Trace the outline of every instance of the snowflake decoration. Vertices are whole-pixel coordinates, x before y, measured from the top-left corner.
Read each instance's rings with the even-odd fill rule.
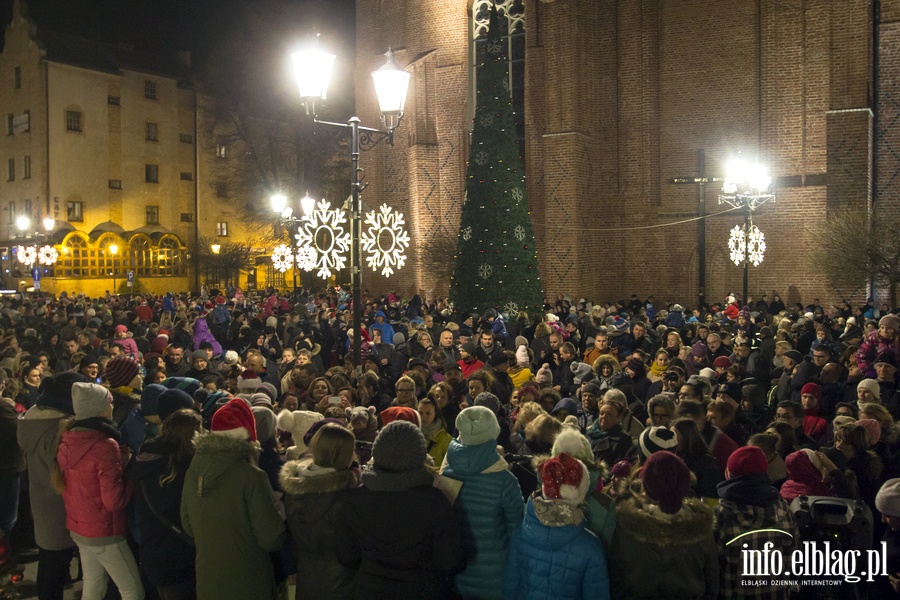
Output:
[[[509,79],[505,77],[502,81],[502,86],[505,91],[508,92],[510,91],[510,86]]]
[[[482,150],[483,151],[478,151],[475,155],[474,159],[476,163],[481,166],[485,165],[489,159],[489,155],[486,151]]]
[[[751,227],[747,244],[747,251],[748,259],[754,267],[758,267],[762,261],[766,248],[765,237],[763,232],[755,225]]]
[[[369,266],[376,272],[380,267],[382,276],[389,277],[397,269],[402,268],[406,260],[405,250],[409,248],[410,238],[408,233],[404,227],[405,223],[403,214],[392,210],[389,206],[383,204],[378,212],[374,211],[366,213],[361,239],[363,251],[370,254],[365,258]]]
[[[18,246],[17,249],[18,260],[23,264],[30,267],[34,264],[37,258],[37,250],[35,246]]]
[[[478,270],[479,276],[483,279],[487,279],[491,277],[493,269],[492,265],[486,264],[480,265]]]
[[[521,188],[513,188],[512,192],[511,192],[513,199],[517,201],[518,202],[522,201],[524,198],[524,194]]]
[[[318,269],[317,275],[325,280],[332,275],[334,271],[345,269],[350,243],[350,235],[345,229],[347,218],[345,212],[332,208],[329,202],[322,200],[311,214],[301,219],[299,230],[296,236],[297,246],[301,248],[310,247],[314,249],[315,257],[314,269]]]
[[[309,247],[303,247],[298,249],[296,256],[298,267],[308,272],[316,268],[317,260],[317,256],[315,248]]]
[[[745,238],[743,230],[737,225],[731,230],[728,245],[730,253],[730,258],[735,265],[740,267],[745,257]]]
[[[508,315],[512,317],[514,315],[518,315],[519,311],[519,307],[517,303],[510,301],[504,306],[503,311]]]
[[[514,235],[517,240],[522,241],[524,240],[526,234],[525,229],[522,225],[517,225],[514,229]]]
[[[471,226],[467,226],[462,230],[461,235],[463,239],[463,240],[468,241],[471,239],[473,230]]]
[[[494,117],[491,113],[486,113],[479,116],[479,121],[482,126],[488,127],[492,125],[494,121]]]
[[[292,267],[293,263],[293,256],[292,249],[283,243],[274,249],[271,258],[275,269],[283,273]]]
[[[502,47],[499,41],[493,41],[487,45],[487,51],[491,53],[501,53]]]
[[[51,266],[58,261],[58,251],[53,246],[45,245],[40,248],[38,252],[38,260],[40,264],[47,266]]]

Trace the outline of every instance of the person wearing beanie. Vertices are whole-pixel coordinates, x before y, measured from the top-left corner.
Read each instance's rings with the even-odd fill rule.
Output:
[[[522,527],[513,532],[510,542],[508,561],[504,582],[503,597],[511,600],[529,598],[540,591],[549,591],[554,600],[608,599],[610,594],[609,577],[605,551],[597,538],[585,528],[585,516],[581,507],[589,491],[590,477],[587,468],[577,459],[566,453],[561,453],[542,462],[538,469],[543,488],[528,499]]]
[[[515,361],[508,366],[507,373],[512,381],[513,389],[517,389],[524,385],[533,379],[534,375],[531,369],[531,357],[529,353],[528,341],[519,335],[516,339],[516,348],[514,352],[515,357]]]
[[[801,389],[801,395],[800,402],[804,412],[803,423],[803,427],[804,433],[820,445],[822,444],[827,433],[827,422],[820,416],[822,395],[820,386],[816,383],[811,382],[804,385]]]
[[[38,547],[37,584],[41,597],[63,598],[63,588],[69,577],[69,565],[75,549],[75,544],[66,526],[65,506],[61,497],[53,488],[51,482],[51,467],[55,464],[56,442],[61,422],[73,415],[71,390],[74,383],[86,383],[90,380],[81,374],[69,371],[56,374],[42,380],[36,406],[29,409],[17,420],[16,437],[19,446],[23,450],[28,474],[28,488],[31,513],[33,518],[35,540]]]
[[[612,599],[648,598],[715,598],[719,587],[719,566],[714,536],[712,511],[701,499],[688,497],[691,487],[691,472],[682,460],[667,450],[652,454],[638,472],[631,486],[621,491],[616,504],[617,524],[609,557],[609,568]]]
[[[280,488],[284,490],[286,521],[297,548],[297,589],[295,600],[317,600],[321,598],[353,598],[355,594],[356,569],[345,568],[337,559],[336,542],[339,536],[341,508],[347,491],[358,486],[358,478],[353,466],[355,442],[353,434],[345,428],[333,424],[322,427],[313,438],[311,455],[285,464],[280,473]]]
[[[886,561],[885,570],[889,576],[876,576],[872,591],[872,598],[890,598],[900,594],[900,583],[896,575],[900,570],[900,478],[893,478],[884,482],[877,494],[875,500],[875,506],[880,515],[880,520],[885,526],[885,530],[881,540],[885,546]]]
[[[657,426],[652,426],[644,430],[639,436],[637,445],[638,453],[641,463],[645,463],[651,455],[658,451],[667,450],[674,453],[677,445],[676,434],[671,430],[665,427]]]
[[[291,411],[287,410],[282,410],[277,416],[276,421],[278,430],[289,433],[294,443],[294,445],[287,448],[286,455],[287,460],[295,460],[305,453],[307,448],[303,441],[304,436],[313,424],[323,418],[322,414],[314,411],[300,410]]]
[[[144,592],[136,562],[125,538],[127,526],[126,508],[132,497],[132,484],[123,478],[123,465],[129,456],[120,449],[120,435],[112,419],[113,412],[112,395],[108,389],[96,383],[73,383],[72,388],[72,401],[75,417],[62,434],[56,454],[58,477],[54,479],[61,493],[66,513],[66,526],[78,547],[83,573],[83,598],[103,598],[109,577],[113,579],[123,600],[142,600]]]
[[[461,345],[460,351],[461,359],[457,363],[461,370],[464,378],[468,379],[470,375],[484,367],[484,362],[478,359],[474,342],[467,342]]]
[[[548,363],[543,363],[539,369],[535,377],[535,381],[541,388],[546,387],[551,387],[553,383],[553,377],[552,372]]]
[[[867,378],[860,380],[856,388],[857,392],[857,405],[861,406],[867,403],[881,403],[881,396],[880,387],[877,381],[873,379]]]
[[[149,384],[141,391],[141,403],[126,418],[120,428],[123,443],[129,447],[134,454],[138,453],[144,440],[154,437],[158,434],[158,428],[162,420],[159,416],[159,397],[168,390],[161,385],[157,384]],[[192,404],[185,407],[189,408]]]
[[[338,529],[334,541],[337,559],[344,567],[356,571],[356,598],[447,598],[446,581],[451,574],[459,571],[465,560],[456,521],[448,498],[434,486],[434,476],[426,466],[427,457],[426,440],[417,426],[404,421],[395,421],[384,427],[378,434],[373,445],[371,467],[363,470],[361,477],[362,486],[345,492],[337,521]]]
[[[877,374],[874,366],[878,356],[884,352],[893,352],[895,364],[900,364],[900,317],[893,314],[887,314],[880,319],[877,330],[867,333],[856,354],[858,368],[864,377],[876,378]]]
[[[134,482],[135,492],[134,504],[138,530],[141,534],[139,561],[146,580],[158,589],[160,598],[190,598],[196,593],[194,546],[183,530],[180,511],[185,476],[194,455],[194,438],[202,429],[201,416],[190,408],[179,408],[170,412],[163,406],[167,401],[160,395],[159,415],[163,416],[159,436],[148,440],[142,445],[140,453],[128,468],[128,476]],[[163,515],[177,530],[171,528],[156,515]],[[184,392],[171,390],[167,394],[181,396]]]
[[[120,346],[125,354],[133,358],[137,358],[140,353],[136,341],[132,338],[132,334],[128,330],[126,326],[122,324],[115,326],[113,344]]]
[[[119,355],[108,361],[104,369],[103,376],[107,383],[112,394],[114,407],[113,418],[117,427],[121,427],[124,422],[134,409],[139,406],[143,382],[139,369],[139,365],[133,357]]]
[[[511,534],[521,526],[523,514],[522,494],[517,479],[508,469],[507,462],[497,453],[497,437],[501,431],[495,413],[485,406],[472,406],[461,411],[456,420],[458,438],[450,443],[442,476],[463,482],[453,507],[462,536],[463,550],[469,558],[465,570],[455,577],[453,585],[455,591],[463,597],[494,598],[501,596],[508,544]]]
[[[255,419],[248,404],[243,399],[232,399],[216,411],[211,420],[211,433],[199,436],[195,443],[195,455],[186,473],[181,505],[181,519],[185,532],[194,539],[196,547],[197,598],[276,598],[276,583],[269,553],[280,549],[285,539],[285,524],[277,509],[267,474],[255,464],[259,448]]]
[[[744,446],[732,453],[727,462],[726,480],[718,484],[719,503],[715,506],[714,529],[718,551],[720,571],[720,598],[742,598],[746,596],[747,587],[741,585],[743,550],[762,551],[768,543],[770,551],[781,556],[782,560],[789,560],[792,552],[798,547],[799,530],[786,501],[780,497],[768,474],[768,460],[762,449],[754,446]],[[771,584],[754,587],[754,595],[758,589],[763,593],[759,597],[790,600],[790,587]],[[757,531],[754,535],[745,537],[741,544],[730,544],[731,540],[748,531]]]
[[[199,349],[193,351],[190,356],[191,358],[191,368],[185,372],[184,376],[190,378],[201,380],[210,373],[209,366],[209,362],[206,350]]]
[[[394,421],[400,420],[409,422],[421,428],[421,418],[416,410],[408,407],[398,406],[392,406],[381,411],[380,416],[382,427]]]
[[[279,453],[276,435],[276,415],[270,407],[262,406],[252,406],[251,411],[255,420],[257,438],[261,449],[258,460],[258,465],[266,474],[273,490],[277,492],[281,491],[279,476],[281,469],[285,462],[284,458]]]
[[[556,436],[550,455],[555,457],[565,453],[579,460],[587,469],[589,477],[588,491],[582,508],[586,520],[585,527],[599,538],[605,550],[610,548],[616,523],[615,504],[611,496],[606,493],[603,485],[600,480],[608,477],[608,471],[604,465],[594,459],[590,441],[575,429],[566,427]],[[540,477],[540,468],[537,473]]]
[[[823,481],[827,470],[820,457],[811,449],[802,449],[789,454],[785,459],[785,465],[787,470],[788,478],[781,487],[779,493],[787,502],[791,502],[798,496],[834,496],[833,490]]]

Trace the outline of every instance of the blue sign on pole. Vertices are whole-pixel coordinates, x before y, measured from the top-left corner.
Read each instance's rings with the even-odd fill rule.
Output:
[[[41,278],[40,273],[40,269],[37,267],[33,267],[32,272],[33,280],[37,282],[38,280],[39,282]]]
[[[127,273],[127,286],[129,287],[133,287],[134,279],[134,271],[130,269]]]

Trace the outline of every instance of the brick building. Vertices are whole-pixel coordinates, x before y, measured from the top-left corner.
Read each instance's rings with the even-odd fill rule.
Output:
[[[742,269],[728,260],[728,230],[743,221],[739,210],[697,221],[698,216],[725,210],[716,203],[722,183],[677,183],[678,178],[723,177],[725,162],[737,153],[766,162],[776,182],[777,203],[764,205],[754,216],[769,245],[763,265],[750,268],[749,291],[755,298],[776,288],[785,300],[839,300],[803,251],[816,241],[816,229],[830,210],[846,207],[899,214],[896,177],[900,176],[900,130],[892,125],[900,113],[900,0],[720,0],[497,0],[510,18],[513,103],[524,117],[521,125],[528,189],[546,292],[612,300],[634,292],[663,299],[720,300],[727,292],[741,289]],[[405,120],[394,148],[379,148],[362,156],[370,184],[363,198],[369,208],[385,201],[407,213],[414,242],[410,266],[389,283],[367,273],[364,288],[425,289],[444,296],[447,284],[417,266],[426,252],[453,246],[463,195],[478,35],[486,22],[488,0],[357,0],[357,110],[364,123],[377,123],[377,106],[368,73],[377,68],[388,45],[413,75]],[[700,254],[705,256],[705,290],[701,289]],[[705,227],[706,248],[700,248],[700,227]]]

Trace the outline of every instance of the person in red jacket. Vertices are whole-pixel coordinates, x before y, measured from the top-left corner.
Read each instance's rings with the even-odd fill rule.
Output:
[[[801,390],[801,405],[804,410],[803,425],[804,433],[815,441],[821,444],[827,431],[827,422],[820,415],[821,408],[820,407],[822,395],[820,386],[815,383],[806,383]]]
[[[78,382],[72,385],[72,400],[75,416],[62,435],[56,456],[58,469],[56,483],[61,492],[66,511],[66,526],[79,548],[83,572],[83,600],[99,600],[105,596],[109,575],[116,584],[123,600],[143,600],[144,592],[135,559],[125,539],[126,527],[126,507],[132,496],[131,483],[123,479],[123,462],[128,458],[126,446],[120,448],[119,433],[112,419],[112,397],[108,389],[98,384]]]

